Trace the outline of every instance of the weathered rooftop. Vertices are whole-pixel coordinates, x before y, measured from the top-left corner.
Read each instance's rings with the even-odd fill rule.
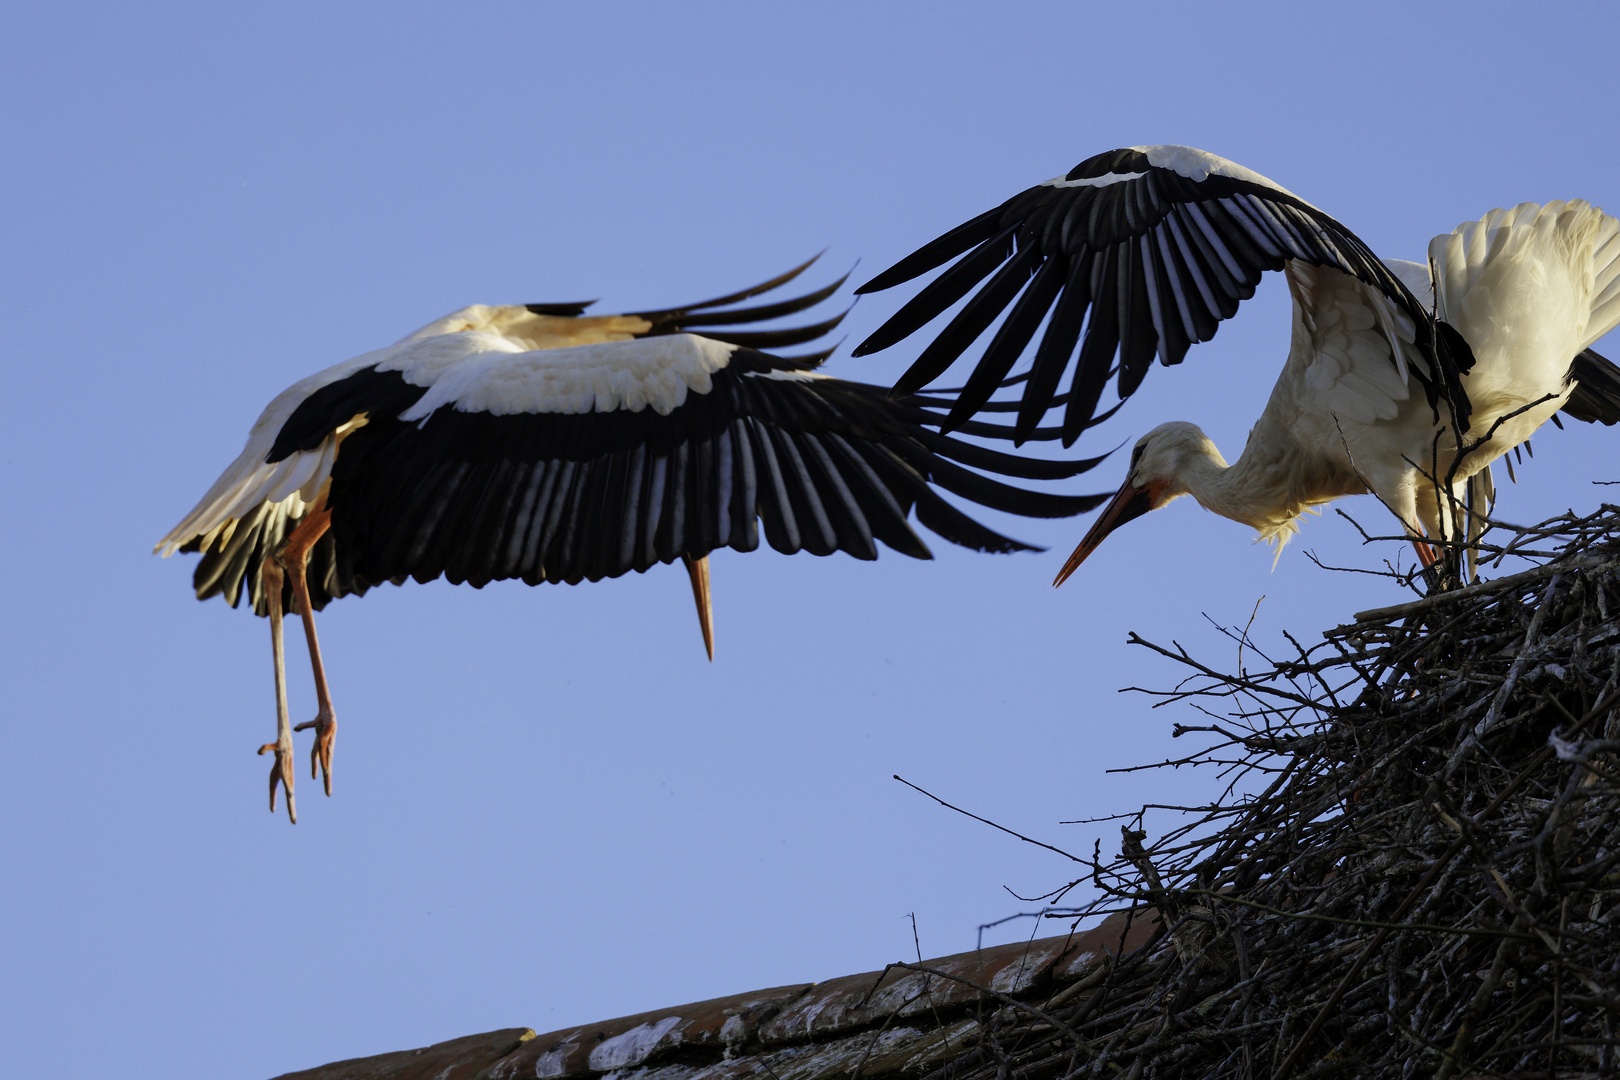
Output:
[[[285,1075],[277,1080],[594,1080],[727,1080],[758,1075],[773,1080],[922,1076],[978,1041],[979,1031],[1010,999],[1040,1007],[1061,1004],[1067,991],[1082,989],[1102,958],[1141,947],[1158,924],[1146,908],[1132,919],[1115,914],[1090,931],[967,952],[881,972],[873,971],[817,983],[797,983],[538,1034],[527,1028],[510,1028],[458,1038],[424,1048],[344,1061]]]

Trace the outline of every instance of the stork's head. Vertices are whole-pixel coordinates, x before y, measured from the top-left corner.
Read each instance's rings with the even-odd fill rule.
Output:
[[[1110,503],[1106,506],[1060,572],[1054,583],[1060,586],[1110,533],[1121,525],[1188,493],[1187,476],[1197,465],[1212,462],[1224,468],[1225,463],[1212,441],[1194,424],[1176,421],[1160,425],[1139,439],[1133,448],[1129,472],[1123,485]]]

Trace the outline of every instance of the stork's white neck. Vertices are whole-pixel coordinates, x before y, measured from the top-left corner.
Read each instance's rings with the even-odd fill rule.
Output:
[[[1256,529],[1262,539],[1281,545],[1298,529],[1297,520],[1314,501],[1306,493],[1313,490],[1308,463],[1292,451],[1293,441],[1256,437],[1258,430],[1250,435],[1243,454],[1230,467],[1207,436],[1178,446],[1167,495],[1191,494],[1203,508]]]
[[[1300,510],[1285,500],[1278,500],[1276,490],[1269,490],[1258,480],[1265,470],[1255,468],[1252,459],[1240,457],[1236,465],[1228,467],[1206,459],[1195,468],[1189,479],[1189,491],[1202,506],[1220,515],[1250,525],[1265,535],[1298,516]]]

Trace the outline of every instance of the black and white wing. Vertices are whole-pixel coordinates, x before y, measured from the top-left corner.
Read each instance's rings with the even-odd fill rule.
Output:
[[[1116,150],[1093,157],[937,238],[858,289],[862,294],[899,285],[961,256],[854,351],[857,356],[884,349],[907,337],[984,283],[895,385],[896,394],[912,394],[938,377],[1005,311],[1006,315],[950,410],[947,429],[983,408],[998,387],[1025,382],[1015,427],[1021,441],[1053,406],[1065,405],[1061,431],[1066,446],[1092,423],[1107,380],[1117,371],[1117,392],[1122,400],[1137,389],[1156,353],[1165,365],[1180,363],[1191,343],[1209,340],[1269,270],[1281,270],[1290,259],[1337,269],[1384,293],[1417,323],[1418,350],[1430,370],[1414,369],[1434,407],[1444,398],[1465,420],[1469,407],[1459,379],[1471,361],[1461,337],[1446,331],[1362,241],[1339,222],[1266,178],[1225,159],[1184,146],[1151,146]],[[1028,372],[1008,380],[1008,374],[1043,322],[1047,325]],[[1056,390],[1078,347],[1073,378],[1065,395]]]
[[[706,382],[637,409],[549,411],[536,399],[514,409],[479,393],[485,384],[461,387],[458,398],[408,388],[397,372],[363,372],[335,394],[376,396],[393,418],[372,421],[347,440],[332,472],[333,527],[340,552],[350,557],[338,572],[358,583],[444,576],[453,583],[519,578],[531,584],[601,579],[725,547],[751,552],[763,539],[778,551],[877,557],[877,541],[915,558],[931,556],[906,519],[914,508],[919,521],[952,542],[980,550],[1007,552],[1026,547],[981,525],[943,499],[935,487],[997,510],[1034,516],[1067,516],[1090,508],[1097,500],[1023,491],[962,466],[1040,478],[1073,475],[1086,464],[1030,462],[929,432],[909,407],[888,402],[884,389],[823,377],[805,364],[687,334],[668,339],[663,364],[708,368]],[[308,419],[330,425],[337,417],[312,400]]]
[[[258,567],[323,490],[332,528],[312,552],[309,576],[314,604],[383,583],[444,577],[454,583],[518,578],[530,583],[596,580],[723,548],[754,550],[762,538],[778,551],[877,557],[877,541],[913,557],[931,557],[908,516],[954,543],[989,552],[1025,549],[954,507],[941,491],[996,510],[1034,517],[1070,516],[1094,507],[1102,497],[1025,492],[992,476],[1053,479],[1077,475],[1096,463],[1021,459],[938,433],[943,416],[889,396],[886,389],[829,378],[814,370],[826,353],[781,358],[755,347],[799,344],[823,336],[838,320],[783,330],[736,330],[732,327],[802,310],[832,291],[749,309],[716,311],[786,279],[731,296],[667,311],[585,318],[580,304],[462,310],[387,349],[351,360],[292,388],[265,411],[245,453],[163,545],[205,553],[195,579],[199,597],[219,594],[235,605],[245,581],[256,609],[264,610]],[[1008,430],[974,423],[972,433],[1005,438]]]

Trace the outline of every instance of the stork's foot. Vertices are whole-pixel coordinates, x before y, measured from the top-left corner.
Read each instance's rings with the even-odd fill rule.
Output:
[[[336,725],[334,711],[329,707],[323,707],[315,719],[295,726],[294,731],[300,731],[310,728],[315,728],[315,741],[311,751],[311,780],[316,779],[317,768],[324,783],[325,794],[329,797],[332,792],[331,774]]]
[[[262,745],[258,750],[258,754],[274,753],[275,757],[269,776],[269,808],[273,814],[276,809],[278,784],[285,788],[287,809],[290,821],[296,825],[296,815],[294,791],[293,751],[289,735],[285,743],[275,742]]]
[[[1430,544],[1417,533],[1413,533],[1410,538],[1419,560],[1426,593],[1431,594],[1442,590],[1447,587],[1445,583],[1447,579],[1446,569],[1449,561],[1441,550]]]

